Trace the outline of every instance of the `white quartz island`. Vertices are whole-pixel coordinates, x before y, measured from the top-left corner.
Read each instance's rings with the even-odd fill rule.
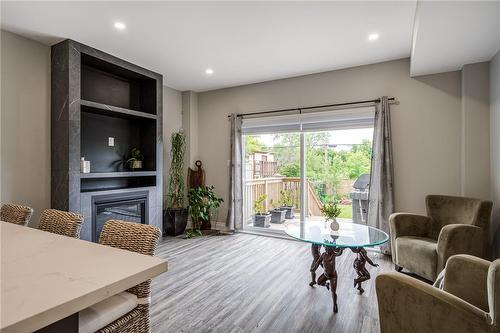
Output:
[[[148,256],[46,232],[5,222],[0,222],[1,251],[0,332],[31,332],[63,319],[111,296],[167,271],[167,262],[160,258]]]

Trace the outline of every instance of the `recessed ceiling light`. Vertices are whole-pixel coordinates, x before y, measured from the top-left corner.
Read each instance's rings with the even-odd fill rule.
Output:
[[[368,39],[370,41],[374,41],[378,39],[379,38],[379,34],[377,33],[371,33],[373,34],[369,34]]]
[[[114,27],[118,30],[124,30],[126,29],[126,25],[122,22],[118,22],[118,21],[114,23]]]
[[[214,70],[210,68],[208,68],[205,70],[205,74],[208,75],[212,75],[214,72]]]

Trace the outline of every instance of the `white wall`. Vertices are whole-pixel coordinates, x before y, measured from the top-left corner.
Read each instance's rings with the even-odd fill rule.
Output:
[[[50,206],[50,48],[37,42],[32,41],[8,32],[1,31],[1,154],[0,158],[1,168],[1,176],[0,189],[2,202],[11,202],[25,204],[34,208],[35,212],[32,221],[37,221],[41,211]]]
[[[409,58],[382,63],[262,83],[200,93],[198,97],[199,125],[199,155],[204,164],[207,175],[207,184],[214,184],[217,192],[225,201],[219,213],[219,221],[224,221],[227,213],[228,188],[229,126],[227,115],[233,112],[242,113],[301,106],[314,105],[370,99],[385,95],[394,96],[401,104],[392,106],[392,120],[395,178],[395,198],[396,210],[420,213],[425,213],[424,198],[426,194],[435,193],[461,195],[461,72],[454,72],[411,78],[409,74]]]
[[[500,53],[499,51],[490,63],[490,134],[491,182],[491,195],[493,202],[493,219],[492,230],[493,242],[495,250],[494,254],[496,258],[500,258]]]
[[[50,47],[14,34],[1,30],[1,133],[0,170],[1,174],[0,191],[2,202],[10,202],[23,203],[34,208],[33,227],[37,224],[40,212],[44,209],[50,207]],[[164,172],[164,193],[166,193],[170,163],[170,136],[173,131],[178,131],[182,125],[182,92],[163,86]]]

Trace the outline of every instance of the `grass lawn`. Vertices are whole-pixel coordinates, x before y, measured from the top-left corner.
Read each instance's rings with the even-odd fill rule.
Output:
[[[339,205],[341,209],[341,214],[340,212],[339,218],[347,218],[352,219],[352,206],[350,205]]]

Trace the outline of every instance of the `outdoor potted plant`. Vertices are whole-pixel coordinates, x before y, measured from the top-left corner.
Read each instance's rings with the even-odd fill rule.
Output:
[[[254,210],[255,214],[254,215],[253,226],[258,227],[266,227],[266,228],[270,226],[271,217],[272,215],[265,212],[264,202],[268,196],[264,195],[260,195],[254,202]]]
[[[268,212],[272,215],[271,218],[271,223],[276,223],[280,224],[284,222],[285,220],[286,210],[282,210],[279,208],[277,203],[272,199],[271,198],[270,203],[273,208],[273,209]]]
[[[321,209],[322,214],[326,217],[325,222],[331,221],[330,222],[330,227],[334,232],[338,231],[339,227],[339,223],[337,222],[337,218],[341,213],[341,209],[339,206],[339,200],[336,200],[336,199],[328,203],[325,203]]]
[[[205,222],[210,221],[210,209],[218,209],[223,201],[223,199],[217,197],[214,191],[214,186],[200,186],[202,187],[193,188],[188,191],[189,207],[189,211],[191,218],[192,225],[192,229],[186,233],[188,238],[202,234],[200,229],[204,221]]]
[[[294,209],[293,203],[293,199],[292,195],[291,190],[281,190],[280,193],[280,201],[281,205],[280,209],[286,211],[285,218],[288,219],[293,219],[294,217],[294,213],[293,209]]]
[[[132,170],[142,169],[142,165],[143,163],[144,157],[141,152],[138,148],[135,147],[131,149],[129,153],[128,158],[125,163]]]
[[[166,235],[177,236],[185,232],[188,216],[188,211],[184,206],[185,185],[184,184],[184,164],[185,142],[185,135],[182,130],[171,134],[171,150],[170,154],[171,158],[171,164],[169,174],[169,179],[166,208],[163,213],[163,228]]]

